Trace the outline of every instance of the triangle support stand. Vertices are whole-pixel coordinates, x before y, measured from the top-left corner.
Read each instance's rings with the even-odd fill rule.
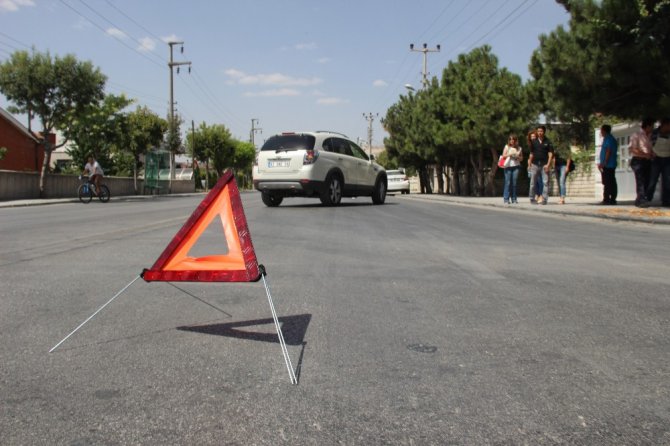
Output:
[[[279,322],[270,291],[268,282],[266,278],[267,273],[263,265],[259,265],[259,270],[266,292],[272,315],[280,344],[289,375],[292,384],[297,385],[298,383],[290,358]]]

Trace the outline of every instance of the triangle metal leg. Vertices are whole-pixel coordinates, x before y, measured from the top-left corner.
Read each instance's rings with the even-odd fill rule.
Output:
[[[265,288],[272,315],[284,358],[288,371],[291,383],[297,386],[298,382],[290,358],[276,312],[271,295],[268,283],[266,279],[266,271],[262,264],[258,266],[261,273],[261,277]]]

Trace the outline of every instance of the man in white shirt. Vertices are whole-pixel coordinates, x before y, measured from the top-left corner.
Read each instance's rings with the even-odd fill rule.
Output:
[[[89,177],[89,181],[95,183],[95,193],[97,196],[100,189],[100,184],[101,178],[105,175],[99,163],[95,160],[92,155],[88,157],[88,161],[85,166],[82,174],[84,175],[88,173]]]

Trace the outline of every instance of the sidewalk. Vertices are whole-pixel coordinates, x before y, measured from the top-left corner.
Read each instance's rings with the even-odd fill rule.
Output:
[[[564,205],[558,204],[558,197],[549,197],[548,205],[531,204],[528,198],[519,198],[519,204],[511,205],[504,205],[502,197],[466,197],[432,194],[412,194],[408,195],[395,195],[397,197],[462,205],[500,208],[512,212],[517,211],[528,212],[540,212],[566,216],[574,216],[607,219],[616,221],[635,222],[654,224],[670,225],[670,208],[655,206],[648,208],[636,208],[633,201],[620,201],[616,206],[602,205],[598,204],[598,200],[594,198],[574,197],[576,198],[567,197]]]

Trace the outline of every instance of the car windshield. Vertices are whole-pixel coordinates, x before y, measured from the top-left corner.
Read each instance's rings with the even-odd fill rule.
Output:
[[[269,138],[264,144],[261,149],[261,151],[283,151],[306,150],[313,150],[315,143],[315,137],[311,135],[299,134],[285,134],[283,135],[276,135]]]
[[[402,173],[398,170],[389,170],[388,172],[387,170],[387,175],[402,175]]]

